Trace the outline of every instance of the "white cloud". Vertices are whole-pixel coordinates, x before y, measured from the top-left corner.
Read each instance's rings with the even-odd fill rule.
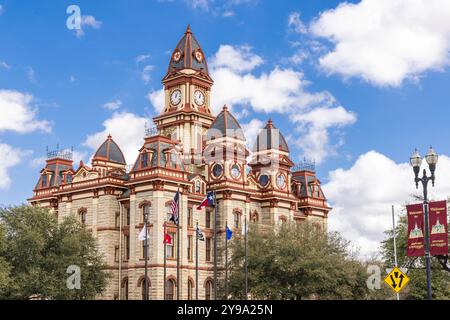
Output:
[[[154,68],[154,66],[150,65],[146,65],[143,69],[141,73],[141,77],[145,84],[149,84],[148,83],[151,79],[151,75],[150,77],[151,72]]]
[[[35,83],[36,83],[35,71],[34,70],[32,67],[28,67],[26,68],[27,72],[27,77],[30,82]]]
[[[234,47],[230,45],[221,45],[218,51],[212,58],[210,64],[210,68],[214,69],[221,68],[226,68],[239,73],[253,70],[256,67],[260,65],[264,62],[261,57],[251,52],[251,47],[247,46]]]
[[[122,104],[122,101],[118,99],[117,100],[108,102],[102,105],[102,107],[108,110],[114,111],[120,108]]]
[[[277,112],[284,113],[295,110],[304,110],[309,107],[320,105],[329,105],[333,103],[334,99],[328,92],[323,92],[311,93],[306,90],[309,82],[304,79],[303,73],[289,69],[283,69],[276,67],[268,73],[263,72],[258,76],[251,73],[240,74],[229,68],[220,68],[212,70],[212,76],[215,81],[215,84],[212,89],[212,104],[213,110],[218,111],[225,104],[231,108],[233,105],[238,104],[251,106],[257,112]]]
[[[227,18],[235,16],[235,15],[234,11],[224,11],[223,13],[223,17]]]
[[[187,3],[194,9],[200,9],[206,11],[208,11],[210,8],[210,0],[186,0]]]
[[[307,52],[306,52],[302,50],[298,50],[292,55],[288,58],[288,60],[289,62],[297,65],[302,63],[308,56]]]
[[[334,44],[334,48],[326,54],[321,56],[319,62],[321,67],[330,74],[339,74],[345,78],[358,77],[366,81],[379,86],[400,86],[405,79],[416,80],[428,70],[442,70],[449,65],[450,33],[450,1],[434,0],[363,0],[356,4],[344,2],[334,9],[325,11],[309,26],[313,35],[325,38]]]
[[[51,125],[49,121],[45,120],[36,120],[37,112],[37,108],[32,106],[33,96],[29,94],[25,94],[17,91],[9,90],[0,90],[0,114],[2,115],[0,118],[0,132],[5,131],[14,131],[20,133],[26,133],[38,130],[41,130],[45,132],[51,132]]]
[[[159,114],[164,111],[164,104],[165,94],[164,89],[159,89],[161,90],[156,90],[152,91],[147,95],[147,99],[149,100],[153,107],[156,113]]]
[[[41,157],[34,158],[29,161],[29,166],[34,169],[41,169],[45,166],[46,160],[47,159],[45,156],[41,156]]]
[[[11,68],[11,66],[4,61],[0,61],[0,68],[7,69],[5,70],[10,70]],[[1,13],[1,9],[0,11]]]
[[[11,179],[8,173],[8,169],[20,163],[23,152],[10,146],[6,144],[0,143],[0,163],[3,163],[0,167],[0,189],[8,189],[11,184]]]
[[[114,112],[111,118],[108,119],[103,122],[104,130],[87,136],[86,140],[84,141],[83,145],[88,147],[95,151],[99,148],[102,143],[106,140],[108,134],[111,134],[114,141],[118,144],[125,156],[127,164],[133,164],[135,161],[138,154],[138,150],[142,147],[143,143],[145,124],[148,118],[141,117],[135,114],[127,112]]]
[[[256,140],[256,138],[259,133],[264,126],[264,122],[256,118],[255,118],[250,121],[250,122],[243,124],[241,124],[242,129],[246,138],[246,143],[248,148],[251,150]]]
[[[307,29],[305,25],[303,23],[300,18],[300,13],[298,12],[293,12],[289,14],[288,19],[288,26],[294,31],[297,33],[299,33],[303,34],[307,33]]]
[[[71,152],[74,166],[76,169],[76,165],[81,161],[85,161],[87,157],[88,153],[85,151],[75,151],[77,150],[72,151],[71,149],[64,149],[63,152]],[[42,157],[37,157],[30,160],[28,164],[31,168],[36,169],[41,169],[45,167],[47,158],[46,156],[40,156]]]
[[[211,105],[213,113],[217,114],[225,104],[231,109],[238,104],[240,112],[236,112],[236,116],[246,116],[250,108],[256,112],[272,113],[270,112],[299,114],[301,112],[308,116],[296,120],[304,130],[300,132],[305,135],[305,139],[298,145],[306,151],[315,153],[307,156],[314,156],[318,162],[334,152],[339,145],[332,145],[328,138],[330,129],[334,129],[355,122],[342,118],[332,118],[340,117],[344,114],[354,118],[355,115],[347,111],[341,106],[337,106],[334,98],[328,91],[311,92],[308,87],[310,83],[304,78],[304,74],[289,68],[276,67],[269,71],[255,74],[254,69],[263,64],[263,59],[252,52],[249,46],[234,47],[229,45],[221,45],[218,51],[210,60],[210,73],[215,82],[211,94]],[[147,97],[157,113],[161,112],[164,105],[164,89],[149,92]],[[327,114],[327,123],[317,116],[320,112]],[[320,140],[312,141],[314,133]],[[302,135],[294,141],[303,140]],[[294,120],[293,116],[289,118],[290,122]],[[319,111],[314,112],[318,107]]]
[[[357,116],[352,112],[348,111],[341,106],[328,108],[317,108],[305,113],[299,113],[292,116],[291,120],[301,126],[297,130],[302,133],[301,138],[295,140],[294,143],[303,150],[303,155],[315,160],[319,164],[329,155],[336,153],[336,148],[340,146],[341,142],[336,145],[330,144],[330,129],[338,129],[356,122]]]
[[[410,197],[414,194],[422,195],[421,185],[417,191],[413,182],[414,176],[413,171],[408,163],[396,163],[384,155],[374,151],[369,151],[359,157],[350,169],[339,169],[329,172],[329,182],[323,185],[324,192],[333,208],[329,217],[329,228],[340,232],[347,238],[360,247],[362,257],[368,258],[378,251],[379,243],[385,238],[384,231],[392,228],[391,205],[395,205],[397,215],[406,203],[417,202]],[[435,200],[447,199],[450,194],[450,158],[446,156],[440,156],[436,172],[436,183],[434,188],[429,187],[430,199]]]
[[[90,15],[82,15],[81,17],[81,21],[80,28],[76,30],[76,36],[80,38],[85,34],[84,29],[90,27],[88,28],[96,29],[100,29],[102,25],[102,22],[97,20],[96,19],[94,16]]]
[[[136,63],[138,64],[148,59],[149,57],[150,59],[150,54],[140,54],[142,55],[138,55],[135,59]]]

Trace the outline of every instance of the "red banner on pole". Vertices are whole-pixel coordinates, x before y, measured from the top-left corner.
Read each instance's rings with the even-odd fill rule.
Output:
[[[439,255],[448,255],[448,234],[447,211],[447,204],[445,200],[443,201],[429,202],[429,215],[430,237],[430,254],[434,256]]]
[[[424,215],[423,208],[423,204],[414,204],[412,205],[407,205],[408,232],[407,247],[407,256],[424,256],[425,251],[424,242],[424,221],[423,217]]]

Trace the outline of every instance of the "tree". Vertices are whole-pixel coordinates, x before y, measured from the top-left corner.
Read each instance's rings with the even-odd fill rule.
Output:
[[[397,236],[396,238],[398,257],[398,263],[400,267],[407,267],[409,270],[408,275],[411,281],[403,291],[401,295],[403,299],[427,299],[425,259],[421,257],[414,258],[406,256],[407,240],[407,221],[406,216],[401,216],[395,231]],[[433,257],[431,260],[431,280],[434,299],[450,299],[450,272],[446,271],[445,267],[442,265],[443,257]],[[381,244],[381,251],[386,268],[394,266],[394,247],[393,242],[394,234],[392,230],[385,231],[387,238]]]
[[[345,240],[337,233],[326,233],[319,231],[313,226],[306,222],[299,225],[292,223],[286,223],[275,229],[254,225],[249,228],[248,237],[248,280],[249,294],[258,299],[364,299],[368,293],[366,282],[367,276],[365,268],[356,258],[356,254],[351,250],[349,242]],[[237,236],[230,243],[231,258],[229,268],[229,294],[234,298],[243,298],[244,274],[243,270],[244,250],[243,237]]]
[[[6,299],[29,299],[33,297],[44,299],[93,299],[104,290],[108,278],[102,258],[98,251],[96,242],[91,233],[85,230],[78,221],[73,218],[66,218],[59,224],[57,218],[47,209],[23,205],[16,207],[0,208],[0,237],[0,263],[6,263],[6,276],[9,282],[3,290],[0,297]],[[69,266],[79,266],[81,275],[80,289],[68,289],[67,280],[71,275],[68,271]]]

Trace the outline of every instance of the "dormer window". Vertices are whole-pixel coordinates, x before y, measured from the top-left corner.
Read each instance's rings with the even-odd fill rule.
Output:
[[[146,152],[141,155],[141,168],[146,168],[148,165],[148,153]]]
[[[42,182],[41,180],[42,187],[46,187],[47,185],[47,174],[43,174],[42,177]]]
[[[195,183],[195,193],[201,193],[201,182],[198,180],[196,180]]]

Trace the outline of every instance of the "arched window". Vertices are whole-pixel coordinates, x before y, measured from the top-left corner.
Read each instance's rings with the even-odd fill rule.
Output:
[[[192,280],[190,279],[188,279],[188,300],[193,300],[194,284]]]
[[[236,209],[233,211],[234,227],[235,228],[237,229],[241,227],[241,216],[242,212],[240,210]]]
[[[256,210],[251,214],[251,218],[250,218],[252,222],[257,223],[259,220],[259,215],[257,211]]]
[[[141,288],[141,294],[142,300],[146,300],[145,299],[146,294],[145,277],[141,277],[143,278],[141,279],[139,285]],[[150,281],[147,277],[147,280],[148,296],[150,300],[150,289],[151,283],[150,285]]]
[[[213,287],[212,281],[209,278],[205,283],[205,300],[211,300],[212,287]]]
[[[78,211],[79,216],[79,220],[83,227],[87,226],[86,225],[87,217],[87,210],[84,208],[83,208]]]
[[[168,279],[166,282],[166,300],[174,300],[175,296],[175,281],[172,279]]]
[[[171,206],[172,202],[171,201],[167,201],[169,202],[166,202],[165,206],[166,210],[166,213],[167,221],[170,221],[170,219],[172,216],[172,211]]]
[[[150,217],[151,207],[149,203],[145,203],[142,208],[142,223],[146,222],[145,221],[145,217],[147,214],[148,221],[150,221]]]
[[[128,300],[128,278],[124,278],[122,282],[122,300]]]
[[[200,180],[196,180],[195,183],[195,193],[201,193],[201,184]]]

